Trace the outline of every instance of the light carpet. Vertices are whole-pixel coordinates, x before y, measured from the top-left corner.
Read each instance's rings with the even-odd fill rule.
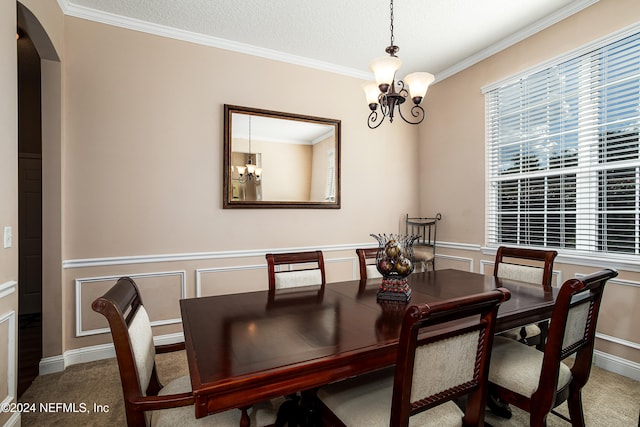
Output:
[[[35,413],[22,413],[22,426],[126,426],[126,420],[117,364],[115,358],[70,366],[65,371],[38,377],[20,399],[20,402],[35,404]],[[594,367],[588,383],[583,390],[583,406],[587,426],[628,427],[637,427],[640,408],[640,382]],[[172,379],[188,374],[185,351],[173,353],[157,355],[157,362],[160,378],[165,383]],[[495,427],[518,426],[528,426],[527,414],[513,407],[513,417],[509,420],[500,419],[487,412],[486,421]],[[567,427],[569,423],[553,415],[549,415],[547,421],[549,427]],[[557,408],[558,412],[569,415],[565,403]],[[70,403],[75,403],[75,409],[79,412],[68,412],[74,408]],[[66,407],[55,404],[67,404]]]

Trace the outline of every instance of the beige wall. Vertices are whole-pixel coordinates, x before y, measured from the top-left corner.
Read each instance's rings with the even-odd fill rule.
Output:
[[[640,21],[640,3],[636,0],[602,0],[587,9],[465,70],[434,85],[427,96],[427,119],[420,130],[420,211],[424,214],[442,213],[444,219],[438,223],[438,241],[454,243],[459,246],[468,245],[472,250],[442,248],[441,254],[451,258],[439,262],[439,268],[451,266],[481,270],[483,263],[493,260],[491,251],[479,252],[479,248],[485,244],[484,222],[485,204],[485,157],[484,98],[480,88],[563,54]],[[606,291],[599,326],[600,332],[634,343],[640,343],[640,332],[637,327],[640,322],[637,308],[640,304],[640,274],[621,270],[619,279],[630,283],[612,282]],[[565,280],[577,274],[586,274],[612,262],[596,262],[577,265],[567,262],[560,256],[555,266]],[[623,346],[599,341],[598,348],[640,363],[640,351]]]
[[[369,233],[397,232],[403,212],[417,210],[418,181],[411,179],[398,188],[395,180],[374,176],[389,166],[416,176],[417,128],[399,123],[372,131],[367,126],[367,107],[357,79],[67,17],[65,23],[64,99],[65,103],[63,209],[65,263],[95,258],[179,255],[187,259],[168,263],[115,264],[107,267],[65,268],[63,272],[63,317],[65,350],[109,341],[108,335],[77,337],[76,314],[93,323],[89,303],[97,288],[91,280],[105,276],[159,272],[173,278],[173,286],[184,289],[186,296],[196,295],[199,275],[203,293],[247,291],[267,288],[264,253],[248,257],[247,251],[263,251],[291,248],[314,248],[375,243]],[[342,209],[298,210],[222,210],[223,107],[224,103],[342,120]],[[335,279],[353,277],[352,261],[327,262]],[[192,260],[191,254],[225,253],[232,251],[235,258]],[[334,251],[327,258],[355,257],[355,253]],[[153,285],[144,297],[148,304],[155,304]],[[227,269],[236,271],[231,281]],[[219,269],[203,273],[202,269]]]
[[[0,402],[15,401],[16,390],[17,322],[18,298],[17,299],[18,259],[17,234],[18,228],[17,167],[18,163],[17,136],[17,65],[16,32],[16,3],[12,1],[1,1],[0,6],[0,85],[0,155],[0,216],[0,241],[2,241],[4,226],[11,226],[13,231],[13,247],[4,249],[4,245],[0,244]],[[4,425],[13,414],[2,412],[0,416],[0,424]]]

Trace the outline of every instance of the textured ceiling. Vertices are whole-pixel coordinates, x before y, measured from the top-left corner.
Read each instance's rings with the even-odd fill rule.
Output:
[[[368,76],[368,64],[374,57],[385,56],[384,49],[390,42],[390,9],[388,1],[375,0],[58,0],[66,14],[180,38],[287,61],[296,62],[358,76]],[[394,4],[394,33],[403,65],[399,72],[400,78],[411,71],[428,71],[443,78],[490,54],[538,31],[592,4],[598,0],[397,0]]]

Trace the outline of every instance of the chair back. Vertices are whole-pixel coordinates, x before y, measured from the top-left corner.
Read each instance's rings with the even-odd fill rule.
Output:
[[[309,289],[309,287],[320,288],[324,288],[326,281],[323,255],[321,251],[311,251],[307,252],[266,254],[268,273],[269,290],[273,292],[277,291],[281,291],[285,292],[289,290],[297,291],[303,288]],[[287,266],[287,270],[282,269],[283,266]]]
[[[544,399],[543,407],[566,400],[570,390],[561,390],[556,393],[557,383],[561,360],[575,354],[575,360],[571,369],[572,378],[570,387],[575,387],[579,390],[586,384],[591,370],[597,320],[605,284],[610,279],[615,277],[619,274],[613,269],[605,269],[579,279],[569,279],[563,284],[557,297],[550,323],[538,388],[532,397]]]
[[[434,217],[409,217],[409,214],[406,214],[405,221],[405,231],[407,235],[415,235],[420,237],[414,243],[413,249],[415,262],[422,262],[424,271],[428,269],[428,265],[431,264],[434,271],[435,269],[436,235],[437,227],[437,221],[441,220],[441,214],[439,213]]]
[[[96,299],[92,304],[92,309],[106,317],[110,327],[118,363],[128,425],[146,425],[145,413],[135,409],[134,402],[147,395],[156,395],[162,386],[157,375],[155,363],[155,351],[151,327],[148,315],[143,305],[138,287],[131,278],[123,277],[101,297]]]
[[[546,292],[550,292],[552,287],[551,283],[552,279],[554,261],[557,255],[557,251],[553,250],[541,250],[525,248],[515,248],[502,246],[497,249],[494,267],[494,276],[500,278],[515,280],[542,285]]]
[[[366,282],[370,278],[381,278],[382,276],[378,270],[376,266],[376,260],[378,248],[357,248],[356,253],[358,258],[359,264],[360,282]]]
[[[480,294],[468,296],[429,305],[425,304],[411,306],[406,310],[401,331],[395,371],[390,426],[407,426],[411,416],[464,395],[468,395],[466,410],[463,420],[464,425],[482,425],[487,395],[489,356],[492,346],[498,305],[510,298],[510,292],[503,287]],[[427,327],[448,322],[432,332],[423,331]]]

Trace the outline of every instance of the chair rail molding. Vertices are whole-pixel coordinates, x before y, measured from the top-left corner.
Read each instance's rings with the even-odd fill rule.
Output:
[[[301,252],[305,251],[320,250],[324,252],[330,252],[352,250],[362,247],[377,247],[377,245],[370,242],[365,243],[330,245],[266,249],[257,249],[226,251],[205,252],[174,254],[162,254],[97,258],[64,260],[62,264],[63,269],[84,268],[106,266],[140,264],[204,260],[224,259],[254,257],[259,257],[264,258],[266,253]]]
[[[0,284],[0,298],[2,298],[16,292],[17,283],[18,282],[13,280]]]

